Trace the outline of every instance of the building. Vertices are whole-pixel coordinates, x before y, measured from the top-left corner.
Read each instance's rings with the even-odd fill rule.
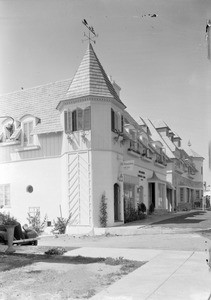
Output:
[[[71,220],[68,233],[89,232],[101,226],[100,219],[100,209],[103,194],[106,198],[108,219],[107,226],[115,226],[124,223],[132,211],[137,210],[139,203],[144,203],[149,210],[151,203],[159,210],[171,210],[173,206],[174,183],[167,181],[167,168],[171,160],[165,152],[162,143],[153,139],[148,127],[140,126],[126,110],[126,105],[120,100],[120,87],[109,79],[95,53],[90,43],[75,76],[71,79],[49,84],[12,93],[1,96],[0,103],[1,130],[0,137],[0,197],[1,211],[7,210],[17,217],[21,222],[25,222],[28,215],[33,215],[39,210],[42,219],[46,216],[49,223],[60,216],[67,217],[71,212]]]
[[[195,208],[203,197],[203,162],[204,158],[191,149],[191,145],[189,142],[187,149],[184,150],[181,145],[181,138],[175,133],[171,129],[164,121],[160,120],[153,121],[148,119],[141,119],[140,124],[144,127],[148,127],[152,134],[152,138],[161,142],[165,150],[166,155],[168,156],[171,161],[168,163],[167,170],[167,181],[171,183],[174,188],[173,198],[172,199],[173,209],[179,209],[179,210]]]

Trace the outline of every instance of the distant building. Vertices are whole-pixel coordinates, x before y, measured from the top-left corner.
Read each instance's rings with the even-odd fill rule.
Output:
[[[178,169],[189,166],[190,170],[184,177],[185,182],[180,182],[178,178],[172,175],[168,165],[172,164],[172,157],[166,152],[161,141],[154,140],[148,126],[140,126],[126,110],[126,107],[120,98],[120,87],[114,82],[108,78],[91,45],[89,45],[75,76],[71,79],[19,91],[1,96],[0,103],[1,128],[0,139],[0,211],[9,211],[22,222],[26,222],[27,214],[34,216],[36,212],[40,212],[42,220],[47,214],[47,220],[51,222],[61,215],[66,218],[71,212],[71,222],[67,232],[89,232],[101,226],[100,219],[100,210],[102,195],[106,196],[108,217],[107,226],[116,226],[129,220],[132,213],[137,210],[140,203],[144,203],[148,211],[152,205],[158,210],[172,210],[177,206],[174,202],[175,193],[179,204],[179,194],[185,202],[191,200],[192,191],[196,188],[189,185],[191,172],[196,172],[195,166],[189,156],[190,163],[185,163],[185,156],[178,158],[178,162],[184,159],[184,163]],[[179,157],[183,152],[175,147],[174,155]],[[182,195],[181,187],[187,188]]]
[[[141,119],[140,124],[148,127],[152,134],[152,138],[161,142],[166,154],[169,158],[171,160],[168,164],[167,169],[167,181],[173,185],[174,189],[173,199],[172,203],[174,208],[181,209],[190,209],[195,207],[201,200],[203,196],[203,162],[204,158],[191,149],[190,142],[188,146],[184,151],[181,145],[181,138],[169,128],[169,127],[164,121],[160,120],[153,121],[148,119]]]

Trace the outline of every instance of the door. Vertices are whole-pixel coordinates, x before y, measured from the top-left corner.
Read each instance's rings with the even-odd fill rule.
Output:
[[[119,221],[120,215],[120,188],[118,184],[116,182],[114,185],[114,221]]]
[[[155,183],[149,183],[149,205],[152,203],[154,206],[155,208]]]

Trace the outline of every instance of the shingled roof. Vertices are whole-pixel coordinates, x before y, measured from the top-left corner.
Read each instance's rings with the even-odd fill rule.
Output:
[[[69,79],[27,89],[18,91],[0,96],[0,116],[9,116],[19,121],[24,115],[31,115],[40,119],[41,121],[32,132],[37,134],[63,131],[63,130],[60,120],[60,113],[57,109],[59,102],[66,100],[70,100],[85,96],[93,96],[110,98],[114,99],[125,107],[125,106],[121,101],[114,88],[107,76],[95,53],[91,44],[89,44],[87,50],[77,71],[73,79]]]
[[[7,115],[12,117],[16,120],[20,120],[24,116],[29,114],[40,119],[41,123],[38,124],[34,130],[34,133],[45,133],[62,131],[63,129],[61,125],[60,118],[60,114],[56,107],[58,103],[58,98],[59,98],[66,93],[71,83],[71,78],[66,80],[60,81],[24,90],[18,91],[0,96],[0,115],[3,116]]]
[[[86,52],[76,73],[73,78],[72,82],[65,96],[62,100],[73,99],[85,96],[93,96],[113,98],[118,102],[125,106],[120,99],[115,90],[95,53],[93,48],[91,44],[89,44]]]

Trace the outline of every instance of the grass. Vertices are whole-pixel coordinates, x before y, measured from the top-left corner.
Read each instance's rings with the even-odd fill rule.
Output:
[[[0,253],[0,271],[6,271],[26,266],[32,264],[36,262],[61,263],[80,264],[104,263],[107,265],[122,265],[121,269],[124,273],[128,273],[137,268],[143,265],[145,262],[127,260],[122,257],[116,258],[106,257],[108,258],[96,257],[98,258],[80,256],[80,255],[71,257],[67,256],[59,255],[50,255],[30,254],[26,254],[16,253],[10,254]]]

